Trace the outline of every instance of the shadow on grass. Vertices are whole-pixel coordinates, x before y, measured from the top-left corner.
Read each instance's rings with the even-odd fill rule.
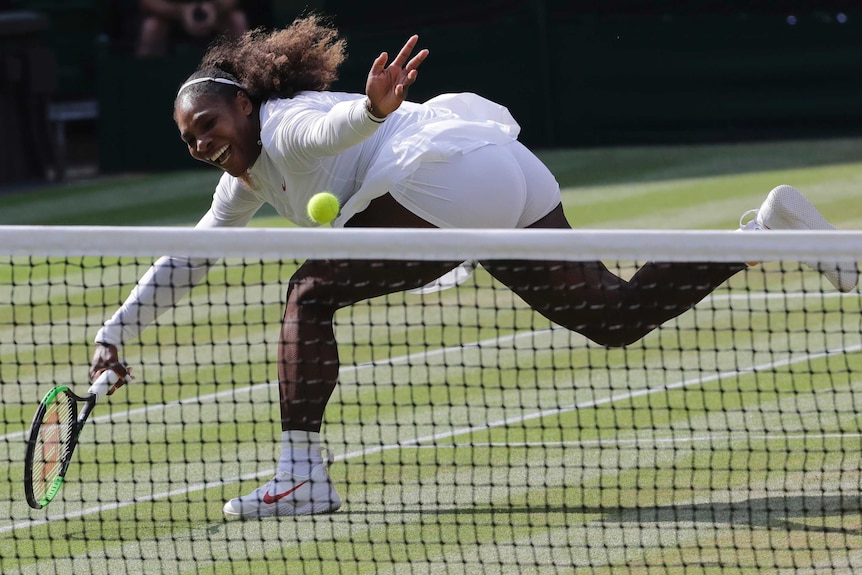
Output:
[[[728,502],[633,507],[625,506],[506,506],[442,507],[433,505],[393,507],[385,510],[363,509],[361,505],[350,505],[329,517],[362,523],[361,517],[387,517],[387,521],[400,516],[404,524],[413,524],[415,520],[405,516],[420,516],[426,523],[430,518],[451,516],[474,517],[480,524],[479,516],[494,517],[497,524],[501,516],[530,516],[529,524],[541,527],[537,514],[561,514],[583,518],[567,517],[567,524],[606,525],[613,523],[671,528],[683,524],[739,527],[862,537],[862,528],[856,526],[862,513],[862,496],[837,495],[799,496],[771,496]],[[210,518],[206,520],[172,518],[156,522],[145,521],[127,527],[126,533],[110,521],[105,529],[72,529],[62,535],[67,540],[83,540],[116,541],[154,539],[167,535],[176,540],[188,539],[192,533],[206,531],[208,537],[222,532],[226,525],[237,520]],[[269,517],[262,521],[315,521],[312,517]],[[854,527],[842,527],[844,517],[851,519]],[[512,524],[525,525],[525,519],[516,519]]]
[[[632,507],[624,506],[512,506],[440,507],[426,506],[376,511],[372,510],[365,511],[347,508],[346,512],[352,515],[390,515],[406,513],[417,513],[423,516],[465,515],[484,516],[552,514],[584,515],[583,523],[657,525],[676,525],[683,523],[738,526],[836,534],[848,536],[862,536],[862,528],[824,525],[841,523],[842,518],[849,517],[856,526],[862,514],[862,496],[838,495],[800,496],[769,496],[733,502],[721,502]]]
[[[95,527],[92,523],[67,529],[61,536],[65,539],[71,541],[134,541],[155,540],[161,537],[168,537],[173,540],[189,540],[193,533],[206,533],[211,535],[221,532],[228,519],[218,520],[211,518],[204,520],[198,520],[178,518],[171,519],[130,521],[108,520],[98,522]]]

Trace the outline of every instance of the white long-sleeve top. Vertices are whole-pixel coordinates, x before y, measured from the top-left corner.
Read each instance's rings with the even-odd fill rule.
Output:
[[[270,203],[279,214],[300,226],[315,226],[306,213],[307,201],[316,193],[327,190],[337,196],[342,209],[332,226],[339,227],[398,182],[412,174],[422,162],[438,160],[490,144],[504,144],[515,140],[520,129],[506,108],[471,93],[442,95],[423,104],[405,102],[381,124],[374,121],[366,113],[364,95],[336,92],[301,92],[292,98],[266,101],[260,108],[262,150],[248,174],[252,187],[227,173],[223,174],[216,188],[211,207],[195,227],[245,226],[264,203]],[[205,259],[164,256],[156,261],[140,279],[128,298],[98,332],[96,341],[119,346],[135,338],[162,313],[172,307],[195,285],[201,281],[215,261]]]

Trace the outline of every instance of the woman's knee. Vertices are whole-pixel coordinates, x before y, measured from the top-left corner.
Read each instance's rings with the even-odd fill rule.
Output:
[[[601,329],[593,329],[581,333],[595,343],[607,348],[623,348],[638,342],[655,329],[655,327],[645,326],[633,326],[619,327],[614,326]]]
[[[333,312],[337,309],[349,303],[345,301],[346,295],[349,291],[349,286],[339,284],[327,270],[332,265],[327,262],[308,261],[297,270],[289,281],[286,297],[286,301],[288,309],[301,307],[306,308],[312,306],[319,308],[331,308]]]

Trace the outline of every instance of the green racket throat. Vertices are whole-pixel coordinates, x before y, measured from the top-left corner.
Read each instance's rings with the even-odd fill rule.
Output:
[[[41,401],[42,404],[48,405],[53,402],[57,395],[69,389],[69,386],[59,386],[51,389],[45,394]]]
[[[47,505],[54,499],[61,489],[64,482],[64,476],[57,476],[52,482],[46,493],[43,498],[39,500],[39,504],[43,506]]]

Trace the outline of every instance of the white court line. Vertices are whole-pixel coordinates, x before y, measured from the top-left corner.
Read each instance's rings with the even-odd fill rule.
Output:
[[[418,359],[434,357],[455,351],[514,342],[526,338],[530,338],[558,331],[567,331],[562,328],[556,327],[546,329],[512,334],[435,350],[417,352],[412,354],[341,367],[339,371],[339,377],[345,374],[379,366],[407,364]],[[276,384],[278,382],[269,382],[262,384],[255,384],[214,393],[127,410],[90,418],[88,422],[93,423],[127,419],[135,415],[152,413],[189,404],[202,404],[225,397],[234,396],[267,386]],[[5,441],[17,439],[26,440],[27,430],[0,435],[0,441]]]
[[[91,514],[118,509],[133,504],[151,501],[252,479],[274,473],[270,470],[219,481],[193,485],[166,492],[136,498],[129,501],[101,505],[79,511],[50,516],[40,519],[27,521],[0,528],[0,534],[10,532],[20,528],[35,527],[53,520],[72,519]],[[565,331],[561,328],[555,327],[549,329],[515,333],[507,336],[497,337],[457,346],[429,351],[423,351],[412,354],[342,367],[339,371],[340,375],[378,366],[404,364],[422,358],[427,358],[459,350],[514,342],[524,338],[531,338],[556,331]],[[188,398],[182,400],[127,410],[92,418],[91,423],[103,422],[129,418],[137,414],[150,413],[190,404],[201,404],[224,397],[233,396],[277,383],[270,382],[265,384],[257,384],[210,394]],[[26,440],[27,430],[0,436],[0,442],[15,439]],[[337,460],[346,459],[348,456],[339,456]]]
[[[562,328],[554,327],[549,329],[526,332],[464,344],[455,347],[443,348],[431,351],[424,351],[398,357],[383,359],[371,362],[342,367],[339,371],[340,375],[373,367],[389,365],[403,365],[418,359],[432,357],[463,349],[479,348],[497,343],[512,342],[525,338],[530,338],[557,331],[567,331]],[[90,418],[88,422],[93,423],[130,419],[135,415],[153,413],[175,407],[179,407],[184,405],[208,403],[226,397],[239,395],[259,388],[278,383],[273,381],[263,384],[255,384],[214,393],[127,410]],[[27,429],[0,435],[0,441],[20,440],[25,442]]]
[[[684,437],[664,437],[620,439],[603,439],[576,441],[538,442],[513,442],[501,443],[497,442],[481,443],[438,443],[427,445],[416,445],[416,449],[479,448],[566,448],[593,447],[652,446],[675,445],[690,443],[716,442],[763,441],[795,441],[813,439],[835,439],[862,438],[862,433],[783,434],[763,435],[751,435],[743,433],[735,434],[712,434]]]
[[[556,331],[567,331],[557,326],[546,329],[519,333],[446,348],[429,351],[424,351],[393,358],[387,358],[371,362],[342,367],[339,373],[348,373],[375,366],[405,364],[418,359],[432,357],[459,350],[486,346],[506,342],[513,342],[523,338],[533,337]],[[170,408],[191,404],[201,404],[222,398],[249,392],[264,385],[274,385],[275,381],[264,384],[255,384],[200,396],[196,396],[175,401],[97,416],[89,419],[90,423],[104,422],[130,418],[136,415],[156,412]],[[782,293],[759,292],[754,294],[727,294],[707,296],[699,305],[714,300],[718,301],[783,299],[805,297],[812,294],[806,292]],[[18,439],[25,440],[27,430],[0,435],[0,442]],[[844,297],[852,295],[835,292],[819,294],[818,299],[823,298]]]
[[[804,355],[780,361],[766,363],[743,369],[722,372],[711,376],[679,381],[675,383],[646,388],[570,405],[541,411],[526,415],[516,416],[494,422],[432,435],[384,446],[362,450],[347,454],[340,459],[344,459],[372,454],[450,437],[527,421],[617,402],[653,394],[659,392],[681,389],[697,384],[703,384],[728,378],[755,373],[759,371],[768,371],[802,362],[806,362],[831,356],[852,353],[862,350],[862,344],[847,348]]]
[[[862,350],[862,344],[848,348],[805,355],[780,361],[766,363],[739,370],[722,372],[708,377],[695,378],[665,385],[642,389],[570,405],[503,419],[490,423],[438,433],[406,441],[354,451],[334,458],[338,461],[362,457],[383,452],[471,433],[566,413],[572,411],[583,409],[671,390],[682,389],[697,384],[704,384],[726,378],[766,371],[840,354],[852,353]],[[66,520],[118,509],[128,506],[174,496],[192,493],[237,482],[274,475],[275,469],[262,471],[224,480],[196,484],[169,491],[136,498],[126,501],[100,505],[78,511],[45,517],[41,519],[25,521],[0,528],[0,534],[14,531],[18,529],[36,527],[55,520]],[[528,332],[532,337],[535,332]]]

